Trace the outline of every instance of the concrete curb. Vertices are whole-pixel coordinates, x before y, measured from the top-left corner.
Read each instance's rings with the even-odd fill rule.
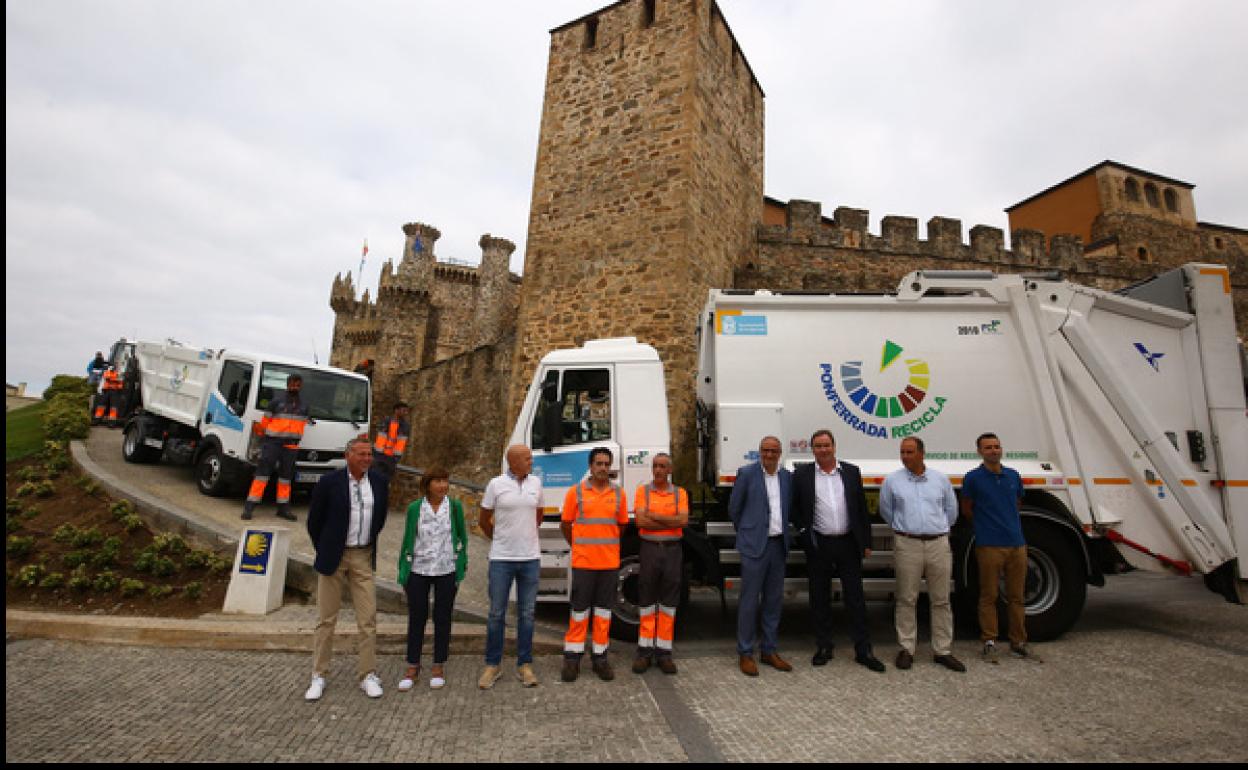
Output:
[[[193,619],[78,615],[6,609],[6,638],[36,638],[106,644],[227,650],[273,651],[311,653],[315,620],[301,622],[241,619],[197,618]],[[457,624],[452,627],[451,650],[456,654],[484,654],[486,629],[478,624]],[[405,622],[380,622],[377,628],[377,652],[383,654],[403,654],[406,650],[407,627]],[[334,646],[338,652],[355,652],[360,634],[355,626],[340,623],[335,631]],[[534,652],[538,654],[556,654],[562,652],[562,640],[535,635]],[[507,651],[514,654],[514,635],[509,631],[506,644]],[[430,632],[426,637],[427,647],[432,643]]]

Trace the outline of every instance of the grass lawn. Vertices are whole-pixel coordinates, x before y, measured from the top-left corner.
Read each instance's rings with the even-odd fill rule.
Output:
[[[34,454],[42,449],[44,440],[43,423],[47,402],[41,402],[6,413],[6,463]]]

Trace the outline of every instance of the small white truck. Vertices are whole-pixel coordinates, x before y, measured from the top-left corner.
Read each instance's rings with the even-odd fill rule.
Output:
[[[311,417],[299,446],[295,485],[313,485],[323,474],[345,465],[344,449],[348,440],[369,431],[372,387],[365,376],[330,367],[224,349],[195,348],[169,341],[135,343],[142,405],[130,415],[124,427],[123,456],[128,462],[147,463],[163,459],[194,465],[198,489],[206,495],[219,496],[236,491],[248,482],[258,459],[260,439],[253,430],[274,395],[285,390],[288,375],[297,374],[303,377],[302,399],[307,403]]]
[[[808,438],[819,427],[834,431],[838,457],[860,465],[873,509],[883,477],[900,466],[899,442],[909,435],[925,439],[927,463],[949,475],[956,486],[979,463],[974,439],[989,430],[1002,438],[1007,464],[1020,472],[1027,490],[1022,512],[1029,553],[1026,601],[1030,634],[1040,640],[1066,631],[1081,614],[1087,584],[1102,585],[1105,575],[1133,568],[1204,576],[1211,589],[1242,603],[1248,581],[1248,441],[1245,386],[1226,267],[1191,264],[1118,292],[1096,290],[1047,276],[996,275],[987,272],[921,271],[905,276],[896,294],[871,296],[712,290],[698,326],[697,427],[699,486],[684,478],[702,509],[683,539],[690,579],[732,591],[740,565],[724,504],[739,467],[756,459],[759,440],[767,434],[781,438],[786,467],[813,460]],[[568,553],[555,521],[566,489],[584,478],[590,448],[607,445],[615,453],[617,479],[629,494],[649,477],[649,458],[671,443],[662,364],[654,348],[627,338],[589,342],[579,349],[554,351],[541,360],[510,441],[531,445],[545,487],[541,600],[566,600]],[[873,554],[863,566],[867,595],[887,599],[893,588],[890,529],[875,517]],[[970,528],[963,521],[954,531],[956,602],[973,617],[977,583]],[[616,617],[626,625],[635,622],[636,535],[626,532]],[[803,555],[793,551],[787,579],[797,591],[805,587]]]

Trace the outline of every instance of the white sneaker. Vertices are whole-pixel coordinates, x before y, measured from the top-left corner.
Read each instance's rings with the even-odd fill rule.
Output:
[[[305,693],[305,700],[309,702],[317,701],[322,697],[326,684],[324,677],[318,675],[314,675],[311,680],[310,686]]]
[[[361,689],[371,698],[382,698],[383,692],[380,680],[375,672],[368,674],[360,683]]]
[[[404,692],[409,691],[413,688],[415,680],[419,674],[419,666],[408,666],[403,677],[398,684],[398,690]]]

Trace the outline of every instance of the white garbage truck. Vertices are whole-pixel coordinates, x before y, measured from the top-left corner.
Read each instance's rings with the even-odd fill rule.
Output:
[[[969,271],[919,271],[905,277],[894,295],[849,295],[712,290],[699,321],[696,426],[699,477],[676,481],[692,488],[700,509],[684,538],[688,578],[729,591],[738,587],[739,564],[725,503],[739,467],[755,460],[762,436],[780,437],[786,466],[813,461],[809,438],[817,428],[832,429],[839,457],[860,466],[872,509],[885,476],[900,467],[899,440],[912,435],[925,440],[927,464],[948,474],[956,487],[978,463],[976,436],[993,431],[1007,449],[1004,461],[1024,479],[1023,525],[1029,549],[1026,605],[1031,636],[1051,639],[1071,627],[1081,613],[1088,584],[1102,585],[1107,575],[1133,568],[1203,577],[1211,589],[1242,603],[1248,581],[1248,443],[1245,383],[1226,266],[1193,263],[1114,293],[1045,277]],[[614,450],[617,479],[629,494],[649,477],[649,458],[670,446],[663,366],[653,347],[623,338],[592,341],[577,349],[555,351],[542,358],[510,440],[531,446],[545,487],[541,601],[566,601],[568,553],[556,520],[566,490],[585,476],[589,449],[604,445]],[[873,555],[863,564],[867,596],[887,599],[893,591],[891,531],[873,512]],[[971,527],[961,521],[954,531],[955,599],[973,617],[978,590]],[[614,626],[635,624],[636,534],[626,532]],[[794,549],[785,583],[795,590],[805,589],[803,555]]]
[[[235,492],[249,481],[259,457],[260,436],[254,431],[274,395],[285,391],[288,375],[297,374],[303,377],[301,397],[309,408],[310,419],[298,449],[295,486],[313,485],[323,474],[345,466],[344,448],[349,439],[369,432],[371,395],[370,380],[362,375],[331,367],[225,349],[196,348],[169,341],[165,342],[138,342],[135,346],[141,405],[129,416],[124,427],[123,457],[137,464],[167,460],[193,464],[198,488],[205,495],[220,496]]]

